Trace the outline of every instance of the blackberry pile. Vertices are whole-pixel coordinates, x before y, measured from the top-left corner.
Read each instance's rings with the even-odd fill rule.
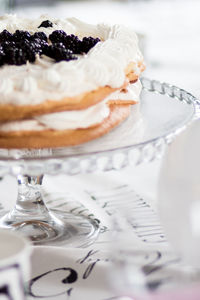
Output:
[[[14,65],[21,65],[26,64],[27,61],[34,62],[36,58],[36,55],[45,55],[50,57],[57,62],[75,60],[79,57],[75,56],[78,54],[84,54],[88,53],[90,49],[94,47],[100,40],[99,38],[85,37],[81,40],[76,36],[72,34],[67,36],[67,33],[62,30],[56,30],[51,33],[48,39],[44,32],[37,32],[31,35],[28,31],[16,30],[14,34],[12,34],[6,30],[3,30],[0,34],[0,66],[5,64]],[[38,28],[46,27],[51,27],[54,25],[48,20],[42,22]]]

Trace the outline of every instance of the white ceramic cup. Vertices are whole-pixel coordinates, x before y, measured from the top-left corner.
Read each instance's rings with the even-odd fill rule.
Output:
[[[23,237],[15,232],[7,230],[0,230],[0,300],[8,300],[12,299],[17,300],[25,300],[24,283],[29,279],[30,271],[30,264],[31,246],[28,240]]]

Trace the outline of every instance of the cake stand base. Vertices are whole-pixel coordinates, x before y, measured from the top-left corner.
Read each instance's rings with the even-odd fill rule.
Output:
[[[57,210],[49,210],[45,204],[41,191],[42,180],[43,176],[36,176],[18,175],[18,193],[17,202],[15,206],[12,210],[0,217],[0,228],[18,231],[30,239],[34,245],[48,245],[72,247],[85,247],[93,243],[98,236],[99,230],[99,226],[98,222],[92,219],[70,213]]]
[[[50,209],[48,218],[45,221],[45,218],[41,219],[30,219],[25,220],[21,218],[13,220],[12,212],[8,212],[7,214],[0,218],[0,228],[2,228],[17,231],[21,233],[32,241],[34,245],[50,245],[55,246],[78,247],[86,247],[93,243],[97,239],[99,232],[99,227],[97,222],[91,219],[89,219],[83,216],[77,216],[69,213],[65,213],[58,211],[51,211]]]

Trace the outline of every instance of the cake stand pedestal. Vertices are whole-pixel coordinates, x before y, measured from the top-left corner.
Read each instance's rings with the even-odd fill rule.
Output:
[[[78,216],[68,213],[59,214],[59,212],[49,210],[44,202],[41,190],[43,175],[35,176],[19,175],[17,176],[18,188],[18,194],[16,204],[14,208],[0,219],[0,227],[19,231],[32,240],[33,243],[37,245],[42,244],[58,244],[66,243],[70,246],[87,246],[97,238],[99,229],[98,223],[90,219],[85,218],[82,216]]]
[[[12,150],[0,149],[0,176],[7,174],[11,174],[17,177],[18,187],[18,193],[16,205],[10,212],[0,218],[0,227],[19,231],[31,239],[35,245],[60,245],[64,244],[70,247],[82,247],[87,246],[95,241],[98,236],[99,230],[99,226],[98,222],[92,219],[77,215],[56,210],[49,210],[45,204],[45,199],[43,199],[41,185],[42,187],[43,174],[55,175],[61,173],[72,175],[78,174],[84,172],[93,172],[97,170],[105,171],[114,170],[119,170],[130,164],[136,166],[142,162],[151,161],[162,156],[165,146],[174,139],[173,138],[196,118],[198,117],[199,111],[199,103],[197,99],[185,91],[173,86],[144,78],[142,79],[143,89],[140,106],[135,105],[130,117],[120,126],[107,135],[94,141],[78,146],[62,148],[48,149],[34,149]]]

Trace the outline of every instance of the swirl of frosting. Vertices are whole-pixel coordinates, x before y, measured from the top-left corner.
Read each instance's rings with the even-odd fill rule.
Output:
[[[13,84],[12,80],[8,78],[5,78],[1,80],[0,83],[0,95],[1,93],[5,95],[6,95],[12,92],[13,92]]]
[[[26,93],[31,93],[29,94],[35,93],[35,92],[37,89],[37,83],[35,79],[33,77],[29,76],[25,78],[24,78],[22,82],[21,90]]]
[[[50,86],[48,86],[54,88],[62,81],[61,77],[57,71],[51,68],[52,69],[48,69],[43,72],[43,76],[44,78],[47,82],[47,84],[50,83]]]
[[[93,81],[96,85],[97,88],[100,85],[104,86],[105,85],[106,85],[109,79],[109,73],[106,67],[101,61],[97,60],[94,58],[90,57],[87,62],[87,64],[86,65],[84,61],[80,61],[79,66],[79,67],[83,69],[83,71],[87,74],[88,80],[89,80]]]
[[[98,56],[98,60],[101,66],[103,63],[106,67],[108,78],[107,85],[108,85],[114,88],[116,87],[116,82],[118,82],[119,86],[122,86],[125,80],[124,66],[119,63],[119,61],[117,61],[116,57],[115,57],[108,53],[106,54],[104,53],[100,54],[99,52]],[[100,87],[101,86],[101,82],[99,82]]]

